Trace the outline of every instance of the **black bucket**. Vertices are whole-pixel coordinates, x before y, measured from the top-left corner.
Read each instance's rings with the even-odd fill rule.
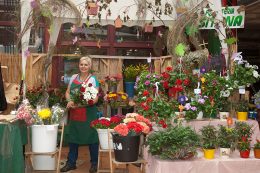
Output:
[[[115,160],[119,162],[133,162],[138,160],[139,149],[140,137],[141,136],[120,136],[117,134],[113,134],[113,144],[114,148]]]

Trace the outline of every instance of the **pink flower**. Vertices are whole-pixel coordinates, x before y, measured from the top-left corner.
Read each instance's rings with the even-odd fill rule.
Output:
[[[129,131],[128,127],[124,124],[120,124],[118,125],[114,128],[115,131],[122,136],[127,136]]]

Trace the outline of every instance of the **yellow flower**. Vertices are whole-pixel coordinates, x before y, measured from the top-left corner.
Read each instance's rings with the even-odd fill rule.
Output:
[[[45,119],[49,119],[51,116],[51,112],[49,108],[45,108],[38,111],[38,113],[39,117],[44,120]]]
[[[201,80],[202,83],[205,83],[206,79],[207,78],[202,77]]]
[[[123,95],[120,97],[124,100],[128,99],[127,98],[127,96]]]
[[[183,105],[179,105],[178,107],[181,113],[184,109],[184,106]]]

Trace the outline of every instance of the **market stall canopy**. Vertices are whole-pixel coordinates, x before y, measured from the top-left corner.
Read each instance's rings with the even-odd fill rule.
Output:
[[[109,3],[105,3],[106,9],[104,8],[104,4],[105,0],[102,3],[99,1],[89,5],[89,8],[93,8],[94,11],[97,6],[99,14],[93,15],[88,15],[91,13],[96,13],[94,12],[88,12],[87,5],[88,4],[86,0],[74,0],[73,3],[75,4],[82,15],[82,23],[86,23],[89,17],[89,25],[97,23],[101,25],[110,25],[108,24],[114,25],[116,20],[119,16],[122,21],[124,21],[124,17],[128,21],[123,22],[123,25],[130,26],[137,25],[142,26],[146,23],[152,23],[153,26],[158,26],[163,25],[168,26],[172,25],[174,20],[177,18],[178,14],[182,13],[200,3],[203,0],[188,0],[190,1],[183,0],[169,1],[165,0],[161,0],[161,5],[155,4],[155,0],[117,0],[117,3],[113,0]],[[67,10],[55,15],[56,17],[61,19],[65,23],[69,22],[71,23],[75,23],[75,15]],[[161,13],[160,18],[158,13]],[[102,8],[102,10],[99,9]]]

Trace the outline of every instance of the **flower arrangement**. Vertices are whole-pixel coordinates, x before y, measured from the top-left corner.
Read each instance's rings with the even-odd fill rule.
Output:
[[[81,88],[78,90],[76,89],[71,92],[71,98],[74,102],[75,104],[80,105],[92,105],[94,104],[94,100],[97,96],[98,94],[98,90],[90,83],[88,84],[84,82],[83,84],[82,82]]]
[[[126,82],[134,82],[136,81],[136,77],[139,75],[140,75],[141,72],[146,71],[148,70],[148,66],[146,64],[142,65],[144,64],[139,64],[137,65],[130,65],[126,67],[123,68],[123,74],[125,83]]]
[[[19,107],[17,111],[17,118],[20,119],[24,120],[27,125],[31,125],[35,124],[39,125],[43,125],[58,124],[64,115],[65,109],[63,108],[58,104],[54,105],[51,109],[47,107],[42,107],[38,105],[37,108],[38,106],[37,110],[33,109],[28,100],[26,98]]]
[[[199,112],[196,106],[192,105],[190,104],[192,103],[186,103],[184,107],[185,109],[185,114],[184,118],[187,120],[189,120],[196,119]]]
[[[150,120],[149,120],[141,115],[136,113],[128,113],[123,120],[123,123],[118,124],[114,129],[115,133],[119,134],[121,136],[134,136],[142,134],[140,133],[148,134],[151,130],[152,126]]]
[[[204,126],[202,127],[204,128],[200,129],[201,135],[201,143],[203,148],[206,149],[215,149],[217,145],[217,130],[214,126],[210,125],[206,125],[208,126]]]
[[[120,107],[124,107],[128,105],[128,97],[126,93],[122,92],[110,92],[107,94],[107,98],[106,98],[108,102],[108,103],[112,108],[116,108],[122,106]]]
[[[244,122],[235,122],[235,129],[237,132],[239,139],[240,140],[251,138],[252,132],[253,134],[252,126]]]
[[[118,84],[121,79],[122,81],[122,75],[118,74],[116,75],[106,76],[104,80],[108,85],[109,86],[114,86]]]
[[[102,117],[98,119],[91,122],[90,126],[96,129],[112,129],[117,125],[122,122],[123,118],[123,116],[117,115],[114,116],[110,118],[108,118]]]

